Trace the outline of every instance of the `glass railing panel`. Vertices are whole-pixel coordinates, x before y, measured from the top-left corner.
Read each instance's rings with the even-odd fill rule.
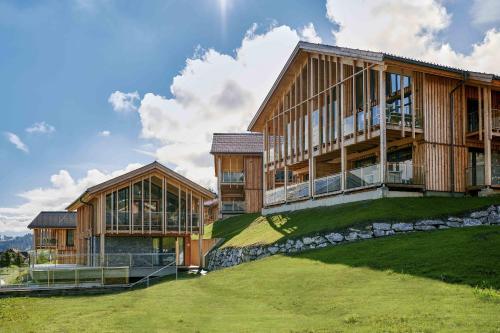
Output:
[[[243,183],[244,181],[244,173],[242,172],[223,172],[222,178],[222,182],[225,183]]]
[[[380,183],[380,165],[378,164],[368,166],[359,168],[347,171],[346,174],[346,187],[349,189],[377,184]]]
[[[287,188],[287,200],[295,200],[309,197],[309,182],[301,182],[303,183],[292,184],[294,185],[289,185]]]
[[[358,112],[357,115],[357,131],[362,131],[364,130],[364,126],[365,122],[364,112]]]
[[[341,189],[341,174],[339,173],[340,174],[336,174],[316,179],[315,182],[315,195],[319,195],[324,194],[340,191]]]
[[[354,118],[353,116],[349,116],[349,117],[344,118],[344,135],[348,135],[353,134],[354,130]]]
[[[424,185],[424,171],[422,166],[415,165],[410,161],[406,161],[402,162],[387,162],[386,181],[387,183],[398,184]]]
[[[284,201],[285,199],[284,193],[285,195],[284,187],[279,187],[281,188],[278,188],[266,191],[265,196],[265,204],[268,205],[279,203]]]

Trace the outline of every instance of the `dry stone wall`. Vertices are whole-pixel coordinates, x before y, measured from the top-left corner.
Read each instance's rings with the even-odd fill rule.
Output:
[[[446,219],[426,219],[413,222],[381,222],[373,223],[365,227],[361,230],[352,228],[343,232],[328,232],[311,236],[306,236],[295,239],[290,239],[283,242],[267,245],[260,245],[237,248],[233,247],[217,248],[211,251],[207,256],[208,270],[214,270],[237,265],[246,262],[260,259],[277,254],[290,254],[308,250],[340,245],[346,243],[360,240],[390,236],[403,233],[432,231],[441,229],[471,227],[485,225],[500,225],[500,206],[490,206],[488,209],[474,212],[464,217],[450,217]]]

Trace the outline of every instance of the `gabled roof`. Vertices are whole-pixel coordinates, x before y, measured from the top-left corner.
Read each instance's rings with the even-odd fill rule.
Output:
[[[76,208],[74,206],[83,201],[86,195],[90,195],[108,188],[127,180],[156,170],[166,174],[170,177],[193,188],[193,189],[197,190],[210,198],[215,198],[215,194],[207,189],[183,176],[160,163],[156,161],[109,180],[89,188],[83,193],[65,209],[71,210]]]
[[[472,78],[485,81],[500,80],[500,76],[495,74],[482,73],[433,63],[386,53],[349,48],[323,44],[316,44],[303,41],[299,41],[286,63],[275,82],[248,126],[248,131],[252,131],[254,126],[259,118],[261,114],[293,62],[299,52],[303,51],[310,52],[314,52],[333,55],[343,57],[350,57],[364,60],[375,63],[381,63],[385,60],[391,60],[445,71],[463,75],[467,74]]]
[[[210,153],[213,154],[225,154],[229,153],[238,154],[262,154],[263,150],[263,135],[260,133],[214,133],[213,136],[212,145]]]
[[[41,211],[35,218],[28,226],[29,229],[39,228],[43,228],[76,229],[76,212],[60,211]]]

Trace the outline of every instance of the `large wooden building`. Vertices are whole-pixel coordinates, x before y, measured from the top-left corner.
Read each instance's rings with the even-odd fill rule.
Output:
[[[213,193],[157,162],[147,165],[87,189],[83,194],[67,207],[67,211],[75,211],[77,219],[75,238],[76,253],[87,259],[86,264],[96,265],[103,264],[102,260],[121,253],[149,255],[175,253],[178,266],[189,266],[199,261],[198,253],[193,253],[191,236],[203,234],[204,202],[216,198]],[[196,244],[197,248],[201,248],[200,244]]]
[[[244,213],[249,213],[260,212],[262,207],[262,162],[263,142],[261,133],[214,133],[212,142],[211,153],[214,157],[215,171],[217,182],[219,214],[219,219]]]
[[[299,42],[250,124],[247,130],[264,134],[263,179],[265,212],[304,208],[386,196],[457,195],[468,193],[488,193],[500,188],[500,77],[494,75],[467,71],[377,52],[371,52],[339,47]]]
[[[76,252],[75,242],[76,220],[77,220],[75,212],[59,211],[41,211],[28,226],[29,230],[33,230],[33,251],[47,251],[57,256],[62,255],[74,255]]]

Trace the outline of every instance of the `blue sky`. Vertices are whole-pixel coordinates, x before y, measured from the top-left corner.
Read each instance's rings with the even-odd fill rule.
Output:
[[[380,49],[420,58],[492,72],[500,72],[488,55],[500,50],[498,36],[500,9],[496,1],[424,1],[415,8],[394,6],[393,0],[380,0],[371,2],[256,0],[144,1],[77,0],[73,1],[0,1],[0,89],[1,93],[0,156],[0,232],[19,231],[39,209],[62,208],[68,200],[87,185],[121,171],[157,159],[208,187],[214,182],[208,147],[211,132],[242,130],[255,111],[298,39],[370,49]],[[376,30],[380,22],[404,25],[402,42],[393,38],[381,39]],[[203,123],[188,127],[185,123],[198,121],[205,110],[219,121],[207,124],[210,130],[200,133]],[[226,95],[237,96],[235,107],[214,103],[214,99],[223,101]],[[116,103],[109,102],[110,94],[119,91],[118,99],[130,103],[120,110]],[[387,12],[377,17],[373,14],[377,4],[387,8]],[[361,36],[356,27],[362,26],[371,36]],[[473,55],[484,57],[481,63],[472,59]],[[20,142],[13,144],[11,134],[15,134]],[[125,96],[136,93],[137,98],[131,100]],[[356,17],[368,17],[358,24]],[[489,31],[491,40],[483,41]],[[168,127],[175,123],[183,129]],[[481,46],[475,51],[473,43]],[[429,37],[423,42],[422,35]]]

